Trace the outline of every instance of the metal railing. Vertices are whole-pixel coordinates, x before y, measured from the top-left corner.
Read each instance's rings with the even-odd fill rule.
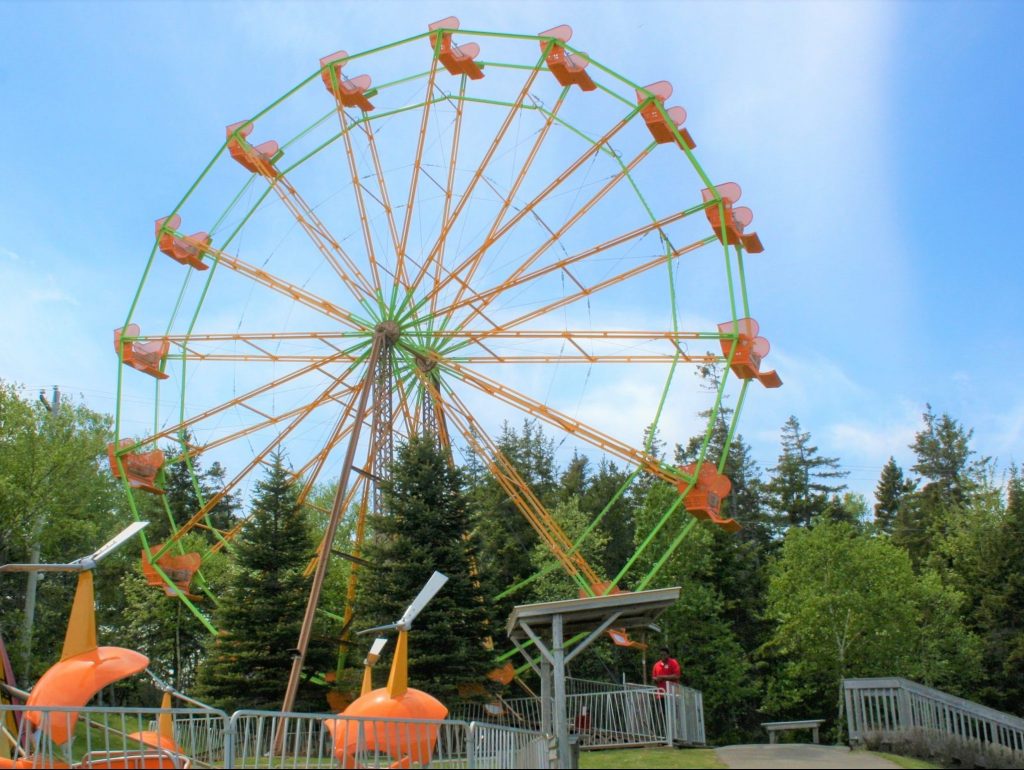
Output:
[[[325,767],[368,768],[428,766],[443,768],[537,768],[550,766],[550,741],[537,731],[486,723],[469,723],[457,720],[415,720],[358,718],[327,714],[286,713],[262,711],[238,711],[229,718],[224,712],[211,709],[57,708],[0,705],[0,744],[7,749],[0,754],[20,760],[19,767],[132,768],[320,768]],[[172,717],[173,738],[160,735],[158,726],[161,714]],[[6,712],[18,715],[16,734],[6,731]]]
[[[21,767],[45,768],[52,767],[110,768],[114,767],[197,768],[222,766],[229,760],[224,751],[227,716],[221,711],[193,709],[146,709],[138,708],[7,706],[0,706],[0,725],[6,724],[5,714],[12,712],[17,716],[18,731],[14,735],[5,728],[0,732],[0,740],[10,757],[21,760]],[[155,726],[162,714],[171,714],[174,738],[160,736]]]
[[[860,744],[872,736],[916,732],[925,734],[933,740],[951,740],[983,750],[1010,752],[1019,767],[1024,765],[1024,719],[973,702],[905,679],[886,678],[846,679],[843,684],[850,743]]]
[[[652,686],[598,682],[590,680],[568,679],[566,705],[570,729],[577,737],[582,749],[653,745],[702,745],[706,743],[702,695],[700,691],[677,685],[670,685],[667,693]],[[475,704],[461,706],[453,716],[469,721],[474,720],[535,731],[542,730],[540,697],[504,698],[496,704]]]

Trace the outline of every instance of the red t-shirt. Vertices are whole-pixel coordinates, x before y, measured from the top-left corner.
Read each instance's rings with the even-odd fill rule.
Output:
[[[666,663],[659,659],[655,662],[652,673],[654,677],[663,676],[681,675],[681,671],[679,663],[673,658],[669,658]],[[667,690],[667,681],[663,680],[656,680],[655,683],[658,688],[662,690]]]

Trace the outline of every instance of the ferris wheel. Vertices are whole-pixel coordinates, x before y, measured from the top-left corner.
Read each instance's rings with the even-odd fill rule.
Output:
[[[701,518],[732,532],[741,526],[721,510],[730,486],[720,457],[683,467],[664,462],[639,437],[647,426],[680,425],[695,412],[687,368],[721,363],[723,373],[709,399],[711,417],[701,429],[709,436],[727,391],[737,392],[734,422],[751,381],[777,388],[782,380],[761,366],[769,348],[749,310],[743,258],[763,250],[738,185],[711,178],[698,163],[684,108],[674,104],[669,82],[635,83],[574,47],[567,24],[532,35],[463,30],[453,16],[408,39],[359,53],[336,52],[312,63],[309,77],[251,117],[228,115],[222,146],[178,203],[155,217],[153,248],[124,323],[113,333],[118,362],[117,436],[109,458],[137,513],[137,495],[162,495],[161,476],[170,465],[216,460],[236,471],[160,544],[147,544],[142,566],[151,583],[183,601],[209,626],[190,591],[207,555],[223,549],[244,525],[217,528],[209,515],[225,495],[245,494],[273,453],[285,451],[306,503],[317,484],[339,481],[313,575],[318,593],[342,513],[358,510],[352,555],[359,556],[367,513],[380,508],[379,481],[387,476],[397,440],[426,433],[475,453],[585,595],[616,590],[660,532],[669,544],[656,569]],[[678,497],[617,575],[602,575],[557,523],[493,438],[501,420],[519,415],[541,422],[558,439],[678,487]],[[181,544],[188,533],[202,533],[210,547],[190,552]],[[644,588],[657,570],[629,578],[631,587]]]

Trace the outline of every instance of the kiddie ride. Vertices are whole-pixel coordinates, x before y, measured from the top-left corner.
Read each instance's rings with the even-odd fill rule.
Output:
[[[447,581],[449,577],[435,571],[399,620],[395,623],[363,630],[360,635],[389,630],[398,630],[398,637],[387,686],[372,690],[372,669],[386,643],[385,637],[375,639],[365,661],[361,695],[344,710],[339,718],[325,720],[324,724],[332,736],[335,756],[343,768],[358,767],[365,764],[361,759],[369,755],[375,758],[373,765],[378,766],[381,754],[391,758],[390,767],[403,768],[429,764],[438,739],[439,722],[447,717],[448,709],[438,700],[425,692],[408,686],[408,635],[414,620]]]
[[[9,712],[0,721],[0,768],[190,768],[191,761],[174,741],[170,694],[166,691],[157,721],[158,730],[141,729],[129,733],[131,723],[137,719],[140,728],[146,727],[152,712],[125,711],[120,719],[93,720],[86,704],[106,686],[147,670],[149,659],[139,652],[115,646],[97,646],[93,572],[98,562],[145,527],[147,522],[135,522],[92,554],[67,564],[11,564],[0,566],[0,572],[78,572],[78,581],[60,660],[48,669],[28,694],[14,688],[8,670],[4,687],[5,694],[23,699],[25,706],[4,709]],[[84,710],[85,724],[79,724]]]

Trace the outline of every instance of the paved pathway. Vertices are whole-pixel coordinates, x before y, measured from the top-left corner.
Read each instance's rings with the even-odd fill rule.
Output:
[[[716,749],[716,755],[728,768],[791,768],[795,769],[806,768],[898,768],[899,766],[889,760],[864,752],[853,753],[847,747],[826,746],[810,744],[754,744],[730,746]]]

